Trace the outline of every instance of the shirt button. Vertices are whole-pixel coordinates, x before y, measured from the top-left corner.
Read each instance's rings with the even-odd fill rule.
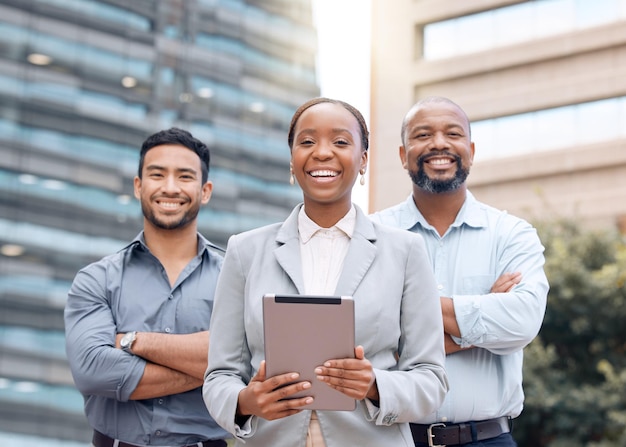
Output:
[[[394,423],[397,419],[397,415],[393,414],[389,414],[384,416],[383,421],[384,424],[388,424],[389,425]]]
[[[440,284],[437,286],[438,290],[443,290],[444,286],[441,284]]]
[[[162,431],[158,430],[154,433],[158,436],[162,435],[161,434],[161,432]]]
[[[446,422],[448,421],[448,418],[444,416],[444,417],[441,418],[441,421],[445,423]]]
[[[159,399],[158,402],[161,406],[163,403],[163,399]]]
[[[165,331],[166,333],[170,333],[171,331],[171,330],[168,326],[166,329],[165,327]]]
[[[171,300],[174,298],[173,295],[169,295],[168,299]]]

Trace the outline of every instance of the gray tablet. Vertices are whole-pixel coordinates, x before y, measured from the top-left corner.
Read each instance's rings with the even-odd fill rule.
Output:
[[[354,330],[354,304],[351,296],[337,296],[266,294],[263,298],[264,334],[266,369],[267,377],[289,372],[300,372],[300,380],[309,380],[313,387],[294,396],[298,397],[310,395],[314,397],[314,402],[301,408],[320,410],[353,410],[357,407],[355,399],[331,388],[327,384],[316,379],[314,368],[321,365],[327,360],[342,358],[354,358],[355,339]]]

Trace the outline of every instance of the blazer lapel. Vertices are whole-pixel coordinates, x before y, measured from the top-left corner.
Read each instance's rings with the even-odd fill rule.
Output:
[[[278,263],[293,283],[300,294],[304,294],[304,283],[302,269],[297,218],[302,204],[296,206],[280,228],[276,237],[276,241],[279,246],[274,250],[274,254]]]
[[[373,224],[367,216],[357,207],[357,214],[355,228],[348,252],[344,261],[343,269],[336,288],[336,295],[353,295],[375,258],[377,249],[374,243],[376,239],[376,234]]]

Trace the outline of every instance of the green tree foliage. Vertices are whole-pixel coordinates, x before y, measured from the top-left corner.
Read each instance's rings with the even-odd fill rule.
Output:
[[[524,412],[515,422],[514,433],[520,447],[626,447],[626,243],[618,233],[584,231],[573,222],[559,222],[537,227],[546,249],[546,271],[550,284],[545,320],[539,335],[525,350],[524,385],[526,396]]]

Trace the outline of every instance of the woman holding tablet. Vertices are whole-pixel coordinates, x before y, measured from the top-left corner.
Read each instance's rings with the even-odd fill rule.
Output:
[[[293,116],[288,137],[291,154],[291,178],[297,181],[303,192],[303,200],[285,221],[239,234],[230,238],[216,292],[211,323],[211,341],[208,367],[203,388],[204,399],[210,413],[220,425],[236,437],[236,446],[259,447],[414,446],[408,423],[434,412],[442,402],[447,389],[442,318],[438,292],[422,238],[416,234],[375,224],[351,201],[352,188],[359,174],[363,175],[367,167],[369,133],[361,113],[345,102],[326,98],[315,98],[300,106]],[[341,295],[354,297],[355,346],[354,357],[330,360],[315,368],[316,379],[358,401],[354,411],[330,411],[301,409],[314,401],[312,396],[289,398],[310,388],[312,382],[299,380],[296,372],[267,377],[265,373],[262,299],[266,293],[301,295]]]

